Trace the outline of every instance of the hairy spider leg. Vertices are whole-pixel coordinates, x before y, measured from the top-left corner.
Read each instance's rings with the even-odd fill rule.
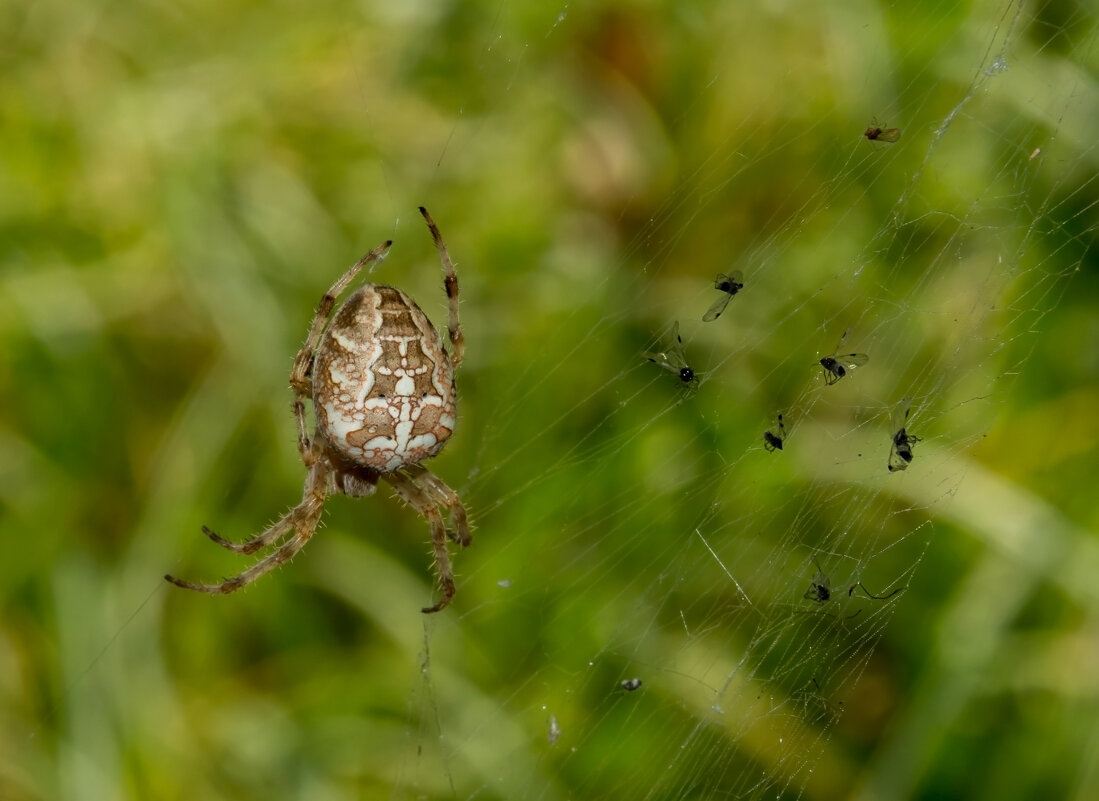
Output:
[[[405,471],[417,486],[431,495],[434,502],[448,509],[450,526],[447,531],[448,538],[464,547],[469,546],[472,541],[468,523],[467,514],[458,494],[437,476],[420,465],[409,466]]]
[[[461,329],[459,317],[459,289],[456,271],[437,226],[426,209],[422,206],[418,208],[428,226],[445,272],[444,279],[444,285],[448,300],[448,335],[452,346],[451,359],[453,368],[457,370],[461,365],[464,355],[464,335]]]
[[[280,521],[263,533],[243,544],[247,548],[258,542],[252,551],[278,540],[284,531],[292,527],[297,532],[287,542],[246,570],[217,584],[201,584],[184,581],[167,574],[164,579],[175,585],[186,589],[213,594],[229,594],[249,584],[279,566],[290,560],[300,551],[313,535],[320,520],[327,489],[329,466],[326,460],[319,460],[311,467],[307,478],[303,500]],[[213,534],[214,541],[227,546],[233,545]],[[209,537],[214,533],[204,528]]]
[[[423,490],[412,477],[401,472],[382,473],[381,478],[388,482],[399,496],[429,521],[431,532],[436,571],[443,597],[434,606],[422,608],[422,612],[428,613],[438,612],[447,606],[454,595],[456,590],[452,566],[446,544],[447,534],[442,515],[433,499],[427,496]]]

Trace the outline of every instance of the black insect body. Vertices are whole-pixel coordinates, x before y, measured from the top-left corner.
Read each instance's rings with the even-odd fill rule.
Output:
[[[892,450],[888,465],[889,471],[893,472],[905,470],[913,459],[912,445],[921,439],[907,433],[905,429],[901,428],[894,434]]]
[[[834,351],[832,355],[821,358],[818,362],[824,371],[825,384],[829,386],[834,384],[844,377],[849,372],[866,364],[869,358],[866,354],[860,353],[837,354]],[[836,348],[837,352],[841,348],[849,332],[845,331]]]
[[[902,403],[903,413],[894,424],[894,433],[892,437],[892,444],[887,466],[890,472],[904,471],[912,461],[914,457],[912,446],[921,439],[907,432],[906,428],[907,420],[910,410],[906,399]]]
[[[625,680],[620,683],[621,688],[628,692],[634,691],[638,689],[642,686],[642,680],[637,677]]]
[[[715,301],[702,318],[704,322],[712,321],[718,318],[724,311],[733,297],[744,287],[743,273],[738,270],[728,274],[718,274],[713,287],[723,293],[719,300]]]
[[[763,435],[764,447],[768,452],[773,452],[776,450],[782,450],[786,434],[783,421],[783,415],[779,414],[776,418],[776,425],[771,429],[766,430]]]

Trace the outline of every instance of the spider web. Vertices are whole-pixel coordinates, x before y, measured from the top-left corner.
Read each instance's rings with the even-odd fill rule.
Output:
[[[1046,330],[1094,262],[1097,114],[1095,18],[1072,4],[988,1],[965,7],[790,3],[749,10],[729,2],[694,9],[500,5],[320,12],[297,46],[336,41],[321,60],[348,82],[293,92],[338,98],[327,122],[348,136],[342,156],[251,164],[233,223],[203,210],[203,192],[173,194],[169,203],[192,204],[196,233],[172,232],[183,283],[213,319],[222,352],[171,413],[135,502],[132,545],[109,580],[79,559],[59,566],[50,586],[57,617],[57,697],[13,747],[20,767],[0,774],[13,796],[606,799],[916,797],[943,743],[1000,659],[1006,632],[1044,585],[1095,617],[1098,559],[1088,535],[1015,485],[995,461],[1017,447],[1004,419],[1031,383],[1056,382]],[[239,561],[205,562],[198,522],[244,533],[301,479],[282,384],[316,295],[352,253],[394,234],[394,252],[370,279],[403,287],[440,326],[446,315],[430,240],[414,218],[420,202],[430,208],[457,263],[467,344],[456,437],[429,467],[460,492],[475,525],[473,547],[454,555],[459,594],[443,614],[421,617],[429,596],[424,521],[388,498],[330,503],[324,528],[294,563],[241,594],[210,600],[171,596],[156,577],[187,548],[196,570],[234,572]],[[1093,721],[1081,723],[1050,796],[1088,795],[1099,783],[1085,749],[1099,737]],[[641,355],[668,351],[676,321],[697,390]],[[745,285],[718,319],[704,324],[716,274],[741,270]],[[886,470],[896,426],[906,408],[915,459],[902,473]],[[870,359],[829,387],[817,359],[852,351]],[[328,212],[298,175],[335,178],[346,212]],[[991,555],[965,575],[941,575],[949,552],[977,544]],[[918,650],[957,670],[907,678],[900,666]],[[198,77],[174,74],[183,110],[201,106]],[[902,130],[898,143],[868,142],[861,132],[874,121]],[[784,448],[768,453],[761,436],[783,414]],[[380,87],[412,75],[420,96],[404,99]],[[212,283],[206,259],[212,244],[232,267]],[[41,458],[8,433],[17,465]],[[301,297],[300,314],[288,313],[279,291]],[[379,199],[364,221],[362,197]]]
[[[600,254],[555,248],[523,279],[542,289],[561,279],[580,285],[560,298],[542,357],[514,359],[486,339],[517,336],[516,323],[548,314],[527,298],[513,299],[523,309],[484,336],[492,398],[470,416],[486,422],[463,494],[476,515],[483,555],[464,554],[464,591],[477,597],[452,620],[428,621],[433,656],[478,648],[476,631],[522,632],[511,651],[489,655],[488,675],[469,681],[431,671],[414,716],[431,720],[416,742],[432,745],[454,797],[723,798],[903,796],[916,792],[919,760],[892,756],[889,746],[859,772],[849,742],[882,734],[873,709],[898,702],[878,649],[898,607],[911,603],[926,552],[963,517],[956,496],[984,488],[972,451],[991,426],[1012,378],[1026,372],[1043,318],[1065,292],[1064,278],[1086,260],[1094,232],[1094,147],[1078,140],[1084,81],[1052,86],[1038,8],[1004,3],[979,5],[956,29],[946,22],[895,55],[886,28],[907,22],[895,8],[892,19],[810,15],[841,41],[851,25],[880,24],[882,44],[832,76],[859,75],[856,105],[822,110],[820,75],[793,77],[809,111],[795,119],[766,118],[737,103],[715,123],[689,111],[671,124],[678,132],[709,124],[662,198],[598,198],[627,241],[611,269],[599,269]],[[669,348],[672,320],[680,321],[687,361],[703,378],[696,394],[637,355]],[[895,476],[884,468],[900,403],[912,409],[907,428],[921,437],[912,467]],[[869,364],[828,388],[814,363],[843,337],[844,349],[869,353]],[[727,61],[692,98],[707,113],[745,92],[741,77]],[[747,285],[715,324],[699,322],[716,295],[711,275],[741,269]],[[869,143],[857,135],[874,113],[904,128],[900,146]],[[760,435],[781,412],[788,434],[781,453],[765,453]],[[809,150],[809,173],[798,180],[783,175],[782,161]],[[781,62],[758,67],[778,86],[800,67]],[[430,783],[420,756],[398,797]],[[594,112],[589,136],[612,139],[617,123]],[[755,186],[771,171],[780,176],[775,197]],[[1074,56],[1094,58],[1094,28]],[[908,84],[899,62],[922,62]],[[440,710],[464,707],[481,713],[440,717]],[[851,136],[832,145],[831,130],[847,126]],[[631,220],[635,205],[652,209],[645,219]],[[891,95],[884,109],[862,104]]]

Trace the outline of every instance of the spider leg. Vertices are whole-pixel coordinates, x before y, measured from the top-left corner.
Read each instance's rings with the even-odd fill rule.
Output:
[[[224,538],[206,526],[202,526],[203,533],[215,543],[229,550],[243,554],[251,554],[282,539],[295,526],[297,507],[288,513],[278,521],[259,534],[241,542],[234,542]]]
[[[326,462],[320,461],[311,468],[307,482],[305,496],[300,504],[263,533],[241,544],[231,543],[204,527],[204,532],[219,544],[244,553],[249,553],[275,541],[292,528],[297,532],[276,550],[244,571],[217,584],[202,584],[185,581],[170,575],[164,576],[167,581],[182,588],[212,594],[229,594],[249,584],[294,557],[312,537],[320,520],[325,498],[329,468]],[[252,548],[246,552],[243,547]]]
[[[215,543],[229,550],[244,554],[251,554],[280,540],[293,529],[299,518],[300,511],[305,506],[310,494],[313,478],[311,472],[306,479],[302,503],[290,511],[279,520],[260,533],[240,542],[234,542],[226,539],[208,527],[202,526],[203,533]],[[317,459],[316,454],[311,450],[307,451],[306,464],[311,467]]]
[[[422,206],[418,208],[427,223],[444,269],[444,283],[448,301],[449,318],[448,323],[448,333],[452,348],[451,358],[454,369],[460,368],[464,354],[464,335],[461,329],[459,317],[459,287],[455,267],[449,255],[438,228],[427,210]]]
[[[307,433],[304,410],[304,400],[312,396],[312,378],[311,373],[315,352],[337,298],[365,266],[384,257],[392,243],[391,239],[373,249],[354,264],[331,286],[322,298],[314,315],[307,338],[296,355],[289,383],[295,394],[293,408],[297,423],[299,452],[304,463],[308,466],[312,465],[310,458],[311,443]]]
[[[450,526],[447,531],[447,536],[462,547],[468,547],[472,541],[466,510],[457,493],[433,473],[420,465],[413,465],[404,470],[417,486],[428,493],[436,504],[446,507],[449,513]]]
[[[295,397],[292,405],[297,427],[299,453],[303,462],[307,467],[311,467],[313,463],[312,450],[312,442],[308,435],[305,414],[304,396],[295,390]]]
[[[399,473],[386,473],[381,476],[391,485],[399,496],[428,520],[431,530],[436,572],[442,593],[442,598],[434,606],[422,608],[422,613],[437,613],[448,605],[456,591],[453,571],[446,544],[447,534],[443,519],[435,500],[426,494],[424,488],[418,485],[410,476]]]

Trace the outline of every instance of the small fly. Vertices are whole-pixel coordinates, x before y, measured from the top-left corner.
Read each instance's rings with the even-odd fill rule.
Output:
[[[803,595],[804,599],[811,600],[819,604],[827,602],[831,597],[830,581],[828,577],[821,568],[814,556],[813,561],[818,571],[812,580],[809,588]]]
[[[864,132],[864,137],[869,141],[878,141],[888,143],[894,143],[898,141],[901,135],[901,131],[897,128],[885,128],[874,121]]]
[[[679,325],[677,321],[673,323],[672,332],[673,343],[666,352],[643,352],[643,357],[677,376],[680,381],[692,389],[696,389],[698,384],[698,378],[693,368],[687,363],[682,340],[679,334]]]
[[[906,429],[907,421],[910,411],[910,398],[905,397],[898,408],[893,425],[892,445],[888,461],[888,468],[890,472],[902,471],[906,469],[914,458],[912,446],[922,439],[908,433]]]
[[[782,414],[778,414],[776,418],[776,423],[772,428],[765,431],[763,435],[764,447],[768,452],[772,452],[783,449],[783,444],[786,437]]]
[[[825,384],[831,386],[841,379],[849,372],[868,363],[868,355],[861,353],[840,354],[834,353],[829,356],[820,359],[819,363],[824,371]],[[846,330],[835,350],[841,348],[847,335]]]
[[[732,298],[744,287],[743,274],[739,269],[728,274],[718,274],[713,287],[724,294],[716,301],[712,305],[702,318],[705,323],[716,319],[722,314]]]

